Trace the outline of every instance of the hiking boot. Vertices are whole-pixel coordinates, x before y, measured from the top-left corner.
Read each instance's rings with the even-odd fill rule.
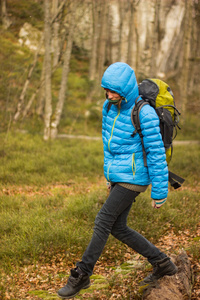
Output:
[[[148,284],[152,283],[166,275],[171,276],[177,273],[178,269],[170,259],[171,258],[167,257],[163,259],[160,259],[162,260],[156,262],[153,266],[153,270],[152,274],[151,274],[144,278],[144,280],[139,284],[142,285]]]
[[[76,268],[71,270],[71,274],[66,285],[57,292],[58,296],[63,299],[69,299],[74,297],[79,293],[81,289],[85,289],[89,287],[90,285],[90,281],[89,276],[85,273],[78,267]]]

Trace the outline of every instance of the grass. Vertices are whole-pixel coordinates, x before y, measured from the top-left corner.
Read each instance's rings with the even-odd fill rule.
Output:
[[[23,265],[37,260],[40,256],[44,255],[45,251],[51,250],[51,254],[55,250],[63,248],[69,249],[73,245],[77,247],[86,246],[86,242],[85,237],[89,235],[88,232],[91,231],[91,227],[95,214],[95,208],[91,209],[92,201],[96,200],[95,198],[91,199],[81,195],[69,198],[58,195],[55,197],[30,197],[21,196],[21,195],[10,197],[6,196],[2,197],[1,208],[0,226],[3,233],[1,237],[2,242],[0,246],[0,258],[4,263],[13,262],[19,265]],[[91,211],[88,216],[87,211]],[[76,203],[76,208],[74,207],[74,203]]]
[[[182,116],[180,118],[180,124],[181,130],[178,130],[177,138],[175,139],[180,140],[200,140],[200,120],[198,111],[198,109],[196,114],[195,115],[194,111],[193,109],[192,113],[188,111],[184,120]]]
[[[0,151],[1,155],[0,178],[1,178],[0,207],[0,228],[1,236],[0,255],[1,263],[8,265],[14,261],[18,264],[22,264],[27,260],[29,261],[37,258],[48,249],[69,248],[73,245],[86,245],[85,235],[91,230],[96,211],[96,206],[94,205],[99,199],[98,195],[89,196],[83,193],[82,188],[85,190],[89,189],[92,183],[98,182],[102,172],[103,162],[101,141],[84,143],[77,140],[58,140],[53,143],[45,143],[40,136],[36,136],[27,134],[10,134],[6,137],[1,134],[2,143]],[[90,214],[86,213],[90,210]]]
[[[45,143],[40,135],[32,134],[22,134],[10,131],[7,135],[1,134],[0,158],[1,162],[0,167],[0,277],[0,296],[6,299],[9,290],[15,299],[25,299],[19,293],[18,278],[30,278],[30,280],[37,280],[37,276],[41,276],[47,285],[38,284],[30,287],[30,281],[26,289],[30,291],[30,297],[36,297],[48,299],[56,298],[55,294],[47,293],[49,287],[57,289],[62,280],[66,280],[66,268],[70,268],[82,255],[91,237],[95,217],[106,198],[106,183],[103,177],[103,154],[101,141],[89,141],[68,139]],[[138,197],[131,210],[128,221],[130,226],[144,235],[155,244],[172,229],[178,236],[188,230],[190,237],[190,242],[186,246],[180,243],[179,248],[183,248],[197,260],[199,259],[199,239],[194,237],[199,220],[200,211],[199,204],[199,184],[198,180],[200,176],[199,159],[200,148],[199,145],[175,146],[173,157],[170,168],[185,178],[186,182],[180,190],[170,191],[167,203],[163,209],[151,211],[150,188]],[[110,236],[99,262],[108,267],[126,263],[127,246]],[[138,282],[138,275],[134,272],[126,276],[110,275],[108,282],[109,288],[102,290],[107,298],[111,297],[112,291],[122,285],[126,291],[125,299],[132,294],[132,288],[128,288],[128,281]],[[63,259],[65,268],[59,271],[62,266],[59,261],[59,268],[54,275],[51,266],[56,266],[56,262],[59,257]],[[87,299],[100,299],[93,293]],[[49,266],[49,273],[42,273]],[[36,267],[39,263],[41,270]],[[24,274],[26,269],[31,270]]]
[[[66,249],[81,252],[86,247],[92,233],[92,229],[95,216],[106,196],[105,182],[101,180],[103,163],[102,146],[101,141],[89,141],[85,142],[81,140],[57,140],[52,143],[45,143],[40,136],[27,134],[11,134],[5,137],[2,133],[1,137],[4,142],[1,146],[1,164],[0,169],[1,187],[0,210],[0,230],[1,234],[0,259],[4,269],[9,270],[12,264],[22,265],[26,262],[30,263],[49,253],[55,252],[59,249]],[[176,232],[186,229],[194,232],[199,220],[200,211],[199,202],[198,178],[200,177],[199,158],[200,149],[198,145],[189,146],[175,146],[171,168],[186,179],[185,188],[179,191],[171,191],[164,209],[160,213],[159,209],[152,214],[150,202],[150,189],[145,193],[139,196],[130,213],[129,224],[154,242],[167,231],[169,227],[174,227]],[[116,250],[120,243],[110,238],[108,243],[116,243]],[[91,189],[92,183],[95,189]]]
[[[88,141],[82,146],[83,142],[76,140],[65,140],[46,143],[42,140],[42,137],[29,134],[18,134],[9,136],[7,140],[2,147],[0,153],[2,155],[1,159],[0,174],[1,183],[4,187],[7,185],[36,185],[40,186],[48,184],[54,184],[57,182],[64,184],[75,180],[92,181],[94,176],[94,172],[101,173],[103,164],[102,149],[102,145],[101,140],[95,143]],[[4,138],[2,134],[2,141]]]

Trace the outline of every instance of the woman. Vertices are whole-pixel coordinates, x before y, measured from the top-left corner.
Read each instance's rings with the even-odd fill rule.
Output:
[[[103,106],[102,134],[104,149],[104,174],[111,186],[110,193],[106,201],[96,217],[94,231],[92,238],[83,256],[81,261],[76,264],[76,268],[71,270],[71,274],[66,285],[57,292],[60,298],[67,299],[72,298],[82,289],[87,289],[90,285],[90,281],[89,277],[92,275],[95,264],[102,252],[108,238],[109,234],[111,234],[137,252],[146,257],[153,267],[153,273],[146,277],[143,281],[144,285],[150,283],[166,275],[174,275],[177,271],[177,267],[171,262],[169,257],[161,251],[140,234],[127,226],[127,217],[133,203],[138,195],[146,190],[150,183],[152,186],[151,191],[152,205],[155,209],[160,207],[166,202],[168,191],[168,169],[166,161],[165,151],[159,127],[159,120],[153,108],[148,105],[143,106],[140,112],[140,118],[145,150],[147,157],[147,167],[144,166],[143,154],[141,140],[137,133],[133,138],[132,134],[134,130],[131,120],[131,112],[138,96],[138,87],[134,71],[130,66],[124,63],[118,62],[108,67],[103,76],[102,81],[102,86],[106,91],[107,98]]]

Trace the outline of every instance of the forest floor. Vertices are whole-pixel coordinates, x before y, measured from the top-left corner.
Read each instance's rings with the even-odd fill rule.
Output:
[[[50,260],[48,261],[41,257],[41,261],[36,261],[35,264],[27,264],[17,269],[17,271],[10,274],[1,274],[3,279],[1,283],[6,289],[3,299],[23,300],[26,299],[34,300],[45,299],[47,300],[58,299],[56,292],[59,288],[65,285],[67,281],[67,276],[76,259],[71,252],[67,261],[65,252],[61,252],[57,253],[53,252]],[[107,249],[107,253],[101,257],[95,268],[95,274],[92,278],[92,285],[88,290],[84,290],[80,295],[76,296],[76,299],[97,299],[101,300],[126,299],[142,299],[139,289],[139,282],[147,274],[144,267],[145,261],[140,255],[133,253],[129,248],[123,257],[121,262],[113,260],[114,254],[111,249]],[[188,249],[192,239],[196,239],[200,240],[200,222],[195,232],[192,236],[187,230],[178,232],[178,234],[174,232],[173,228],[169,229],[165,236],[161,237],[156,245],[160,248],[170,253],[170,251],[174,253],[180,251],[180,245],[182,245],[188,256],[190,261],[194,276],[194,281],[191,300],[195,300],[200,299],[200,263],[198,259],[191,255]],[[21,188],[20,193],[28,193],[30,192]],[[124,266],[131,265],[123,270],[122,261]],[[124,257],[128,263],[124,265]],[[51,188],[48,185],[48,192]],[[40,193],[44,193],[44,188]],[[135,274],[133,280],[132,273]],[[116,269],[116,263],[119,267]]]

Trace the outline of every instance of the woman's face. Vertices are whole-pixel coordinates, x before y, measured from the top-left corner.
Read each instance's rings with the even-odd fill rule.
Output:
[[[122,100],[122,97],[117,93],[113,91],[106,89],[105,88],[108,99],[110,99],[112,101],[118,101]],[[117,102],[116,103],[117,105]]]

